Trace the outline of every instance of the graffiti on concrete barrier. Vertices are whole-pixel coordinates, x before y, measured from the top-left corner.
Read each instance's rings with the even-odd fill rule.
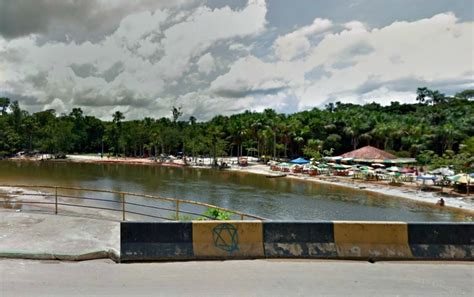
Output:
[[[237,228],[234,224],[224,223],[220,224],[213,228],[213,238],[214,246],[225,251],[229,252],[229,254],[239,250],[238,243],[238,233]]]

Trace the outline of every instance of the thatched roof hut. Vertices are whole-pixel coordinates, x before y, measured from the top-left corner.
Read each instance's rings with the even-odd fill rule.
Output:
[[[341,155],[342,158],[365,159],[363,160],[389,160],[398,158],[395,155],[371,146],[366,146],[361,148]]]
[[[368,163],[373,163],[396,164],[402,164],[415,163],[417,159],[411,158],[399,158],[392,154],[377,148],[370,146],[366,146],[359,149],[343,154],[339,156],[329,157],[322,158],[327,161],[338,162],[345,162]]]

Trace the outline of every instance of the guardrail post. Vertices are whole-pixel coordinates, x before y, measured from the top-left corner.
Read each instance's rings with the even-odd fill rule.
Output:
[[[56,186],[55,189],[55,214],[58,214],[58,190]]]
[[[179,221],[179,200],[176,200],[176,220]]]
[[[121,198],[122,202],[122,220],[124,221],[126,220],[126,216],[125,201],[125,197],[124,193],[120,193]]]

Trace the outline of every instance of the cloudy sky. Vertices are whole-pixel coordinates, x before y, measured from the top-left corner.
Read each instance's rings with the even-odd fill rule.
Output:
[[[273,108],[280,112],[292,112],[322,106],[333,101],[362,103],[375,101],[386,105],[392,101],[413,102],[417,86],[426,86],[450,94],[474,86],[474,1],[470,0],[246,0],[220,1],[178,0],[0,0],[0,95],[19,101],[22,107],[32,112],[53,108],[60,112],[69,112],[72,107],[80,107],[87,113],[107,120],[115,110],[123,111],[128,119],[169,116],[171,106],[181,106],[185,117],[192,115],[201,120],[206,120],[217,114],[230,114],[248,110],[260,111],[266,108]]]

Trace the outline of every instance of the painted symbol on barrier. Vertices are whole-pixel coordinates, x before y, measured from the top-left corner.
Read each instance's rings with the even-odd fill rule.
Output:
[[[222,223],[224,224],[220,224],[213,228],[213,239],[215,247],[231,253],[235,251],[239,250],[238,243],[238,232],[236,226],[232,224],[226,223]]]

